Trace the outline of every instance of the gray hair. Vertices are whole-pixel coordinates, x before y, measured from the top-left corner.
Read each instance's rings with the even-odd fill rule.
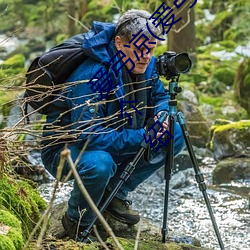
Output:
[[[142,33],[151,40],[156,38],[150,33],[156,34],[154,35],[159,36],[161,32],[159,28],[158,27],[156,28],[149,19],[152,15],[150,13],[144,10],[139,10],[133,9],[126,12],[120,17],[116,26],[116,36],[120,36],[123,40],[127,42],[131,39],[133,34],[137,34],[142,29]],[[149,31],[147,27],[147,22],[151,33]]]

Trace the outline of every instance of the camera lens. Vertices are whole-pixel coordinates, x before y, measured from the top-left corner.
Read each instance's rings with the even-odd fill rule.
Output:
[[[175,67],[176,71],[180,73],[184,73],[188,72],[191,67],[191,61],[187,54],[185,53],[184,53],[177,55],[175,58]]]

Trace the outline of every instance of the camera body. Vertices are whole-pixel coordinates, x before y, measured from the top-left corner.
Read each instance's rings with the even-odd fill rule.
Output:
[[[180,75],[182,73],[188,73],[191,68],[192,64],[192,62],[190,58],[187,53],[183,53],[177,54],[173,51],[169,51],[165,52],[156,59],[156,63],[157,73],[162,76],[165,76],[167,80],[169,80]]]

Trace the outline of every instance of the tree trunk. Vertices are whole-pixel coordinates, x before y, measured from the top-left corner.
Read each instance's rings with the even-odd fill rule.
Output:
[[[79,6],[78,17],[80,21],[87,12],[87,0],[82,0],[80,1],[79,2]]]
[[[70,17],[69,16],[68,27],[68,32],[69,36],[72,36],[76,34],[76,23],[75,23],[76,21],[72,19],[76,19],[77,18],[76,15],[76,5],[75,0],[69,0],[67,5],[68,9],[68,13]]]
[[[178,10],[175,5],[173,3],[169,3],[169,1],[166,1],[166,4],[174,10],[173,13],[175,13],[175,20],[176,20],[180,17],[182,17],[182,19],[174,25],[171,29],[168,34],[168,50],[174,51],[178,53],[183,52],[188,52],[194,63],[196,60],[196,48],[195,25],[195,13],[194,9],[195,7],[194,5],[191,9],[189,8],[194,2],[194,0],[180,0],[177,2],[179,5],[183,2],[184,2]]]

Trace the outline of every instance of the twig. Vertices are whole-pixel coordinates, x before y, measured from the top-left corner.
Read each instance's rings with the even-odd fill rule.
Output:
[[[68,17],[73,20],[77,23],[81,25],[79,26],[81,26],[88,31],[89,31],[89,28],[86,26],[81,22],[72,16],[68,14]]]
[[[104,249],[109,250],[108,246],[107,246],[100,236],[96,227],[96,225],[94,225],[93,228],[95,234],[101,244],[104,248]]]
[[[138,229],[135,241],[134,250],[137,250],[138,248],[139,242],[139,238],[141,230],[141,223],[142,225],[141,219],[139,222]]]
[[[51,213],[53,203],[55,199],[56,190],[57,190],[62,172],[63,167],[66,159],[63,157],[61,157],[60,160],[57,170],[56,180],[52,195],[50,202],[46,210],[40,219],[31,233],[24,247],[23,246],[23,250],[27,249],[27,246],[28,248],[30,242],[38,229],[42,223],[43,221],[43,223],[40,234],[37,241],[37,247],[40,247],[44,234],[46,230],[47,224],[49,220]]]
[[[96,206],[85,187],[81,179],[80,178],[79,174],[78,174],[73,161],[71,157],[71,154],[69,149],[64,149],[61,153],[62,158],[66,158],[68,161],[69,165],[72,170],[74,178],[77,183],[80,190],[84,196],[90,207],[95,213],[107,232],[113,239],[115,244],[119,250],[124,250],[122,246],[120,244],[118,240],[114,234],[111,228],[106,221]]]

